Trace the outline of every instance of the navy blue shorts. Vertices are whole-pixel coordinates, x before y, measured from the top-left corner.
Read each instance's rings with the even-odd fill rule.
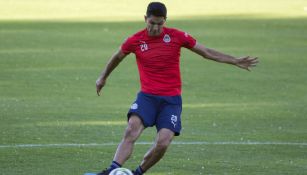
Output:
[[[132,114],[136,114],[142,120],[144,127],[149,127],[156,126],[157,132],[161,129],[165,128],[169,129],[174,132],[176,136],[180,135],[181,125],[182,100],[180,95],[178,96],[159,96],[148,94],[141,92],[139,92],[135,101],[132,105],[127,115],[128,119]]]

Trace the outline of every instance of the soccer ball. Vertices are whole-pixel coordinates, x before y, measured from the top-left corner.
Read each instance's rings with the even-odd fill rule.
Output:
[[[123,168],[117,168],[113,170],[112,170],[109,175],[133,175],[133,174],[129,169]]]

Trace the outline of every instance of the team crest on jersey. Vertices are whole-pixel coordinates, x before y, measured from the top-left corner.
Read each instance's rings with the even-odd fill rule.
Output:
[[[165,34],[163,40],[165,43],[169,43],[171,40],[170,36],[167,34]]]

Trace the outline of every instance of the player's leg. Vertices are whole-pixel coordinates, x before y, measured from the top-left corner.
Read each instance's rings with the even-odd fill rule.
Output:
[[[144,129],[144,126],[141,120],[137,115],[133,114],[129,117],[128,125],[125,131],[124,136],[120,144],[119,144],[113,160],[117,162],[118,164],[122,165],[124,164],[126,160],[128,160],[132,153],[135,141],[136,141]]]
[[[103,172],[105,174],[99,174],[102,175],[108,175],[109,172],[114,169],[117,168],[121,167],[124,163],[130,156],[133,150],[134,144],[137,139],[145,128],[148,127],[153,126],[155,122],[156,110],[155,108],[156,104],[155,99],[151,96],[141,92],[138,95],[136,100],[132,105],[127,115],[128,119],[128,125],[123,138],[120,144],[119,144],[113,160],[113,161],[108,169]]]
[[[145,172],[158,162],[164,155],[174,136],[174,132],[166,128],[162,128],[157,134],[156,139],[154,144],[151,148],[145,155],[143,160],[141,164],[136,171],[139,171],[135,173],[137,174],[142,174]]]
[[[155,143],[153,146],[147,153],[144,157],[144,159],[140,166],[136,169],[135,174],[137,175],[141,175],[145,172],[162,158],[172,140],[174,136],[178,136],[180,134],[181,126],[181,121],[182,103],[181,96],[175,96],[171,97],[163,97],[163,106],[161,106],[161,110],[156,120],[156,127],[158,132]]]
[[[109,175],[109,174],[112,170],[120,167],[124,164],[126,160],[128,160],[132,153],[135,141],[136,141],[141,134],[144,129],[144,126],[140,117],[135,114],[133,114],[129,117],[128,124],[124,133],[122,140],[118,146],[112,162],[110,166],[105,170],[100,173],[96,174],[99,175]]]
[[[155,100],[150,95],[140,92],[137,97],[136,101],[132,104],[130,109],[127,115],[128,119],[128,127],[127,127],[123,138],[117,149],[116,153],[113,160],[118,163],[118,164],[123,165],[126,160],[131,156],[134,144],[134,143],[140,135],[144,129],[146,127],[154,125],[156,112],[155,107]]]

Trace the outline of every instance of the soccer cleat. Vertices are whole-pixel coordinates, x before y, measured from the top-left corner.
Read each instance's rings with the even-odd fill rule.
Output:
[[[101,172],[95,175],[109,175],[109,174],[111,171],[111,169],[107,168],[109,169],[106,169]]]
[[[86,173],[83,175],[110,175],[108,174],[112,171],[108,169],[106,169],[101,172],[99,173]]]

